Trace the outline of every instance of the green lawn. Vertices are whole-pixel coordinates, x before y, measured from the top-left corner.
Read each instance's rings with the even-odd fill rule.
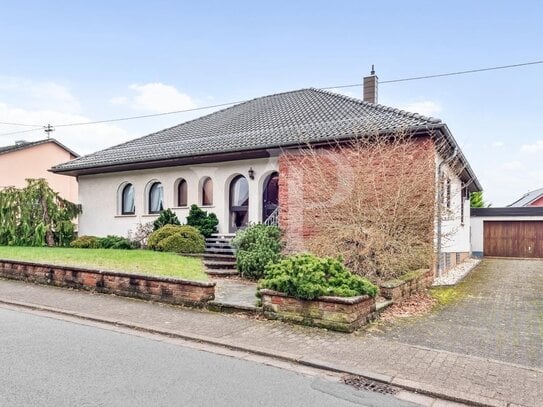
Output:
[[[64,248],[0,246],[0,259],[8,259],[68,266],[73,266],[111,271],[118,271],[152,275],[176,277],[193,280],[207,280],[201,259],[190,257],[185,257],[172,253],[165,253],[146,250],[85,249]]]

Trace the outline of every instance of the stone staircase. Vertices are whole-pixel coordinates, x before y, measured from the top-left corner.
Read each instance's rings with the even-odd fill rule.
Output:
[[[206,269],[206,273],[213,276],[227,276],[238,275],[239,273],[236,268],[235,252],[231,245],[234,234],[213,234],[212,236],[206,239],[206,246],[203,258],[203,262]]]

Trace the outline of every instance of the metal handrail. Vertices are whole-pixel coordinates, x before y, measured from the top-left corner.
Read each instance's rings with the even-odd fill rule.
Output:
[[[274,210],[263,223],[268,226],[278,226],[279,222],[279,211],[280,207],[278,205]]]

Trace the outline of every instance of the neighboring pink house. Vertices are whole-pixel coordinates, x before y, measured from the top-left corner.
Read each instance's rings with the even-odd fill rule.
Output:
[[[543,188],[542,188],[528,192],[519,199],[513,203],[507,206],[510,207],[535,207],[533,206],[539,207],[543,206]]]
[[[28,178],[45,178],[53,190],[57,192],[64,198],[72,202],[77,202],[78,198],[78,184],[76,178],[55,174],[49,171],[50,168],[61,163],[72,160],[80,156],[53,138],[33,142],[19,141],[12,145],[8,146],[0,147],[0,189],[11,186],[19,188],[24,187]]]

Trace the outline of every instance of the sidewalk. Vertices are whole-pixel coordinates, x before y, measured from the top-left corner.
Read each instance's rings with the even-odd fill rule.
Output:
[[[276,357],[315,367],[361,375],[371,379],[387,382],[411,390],[435,396],[477,405],[504,406],[541,406],[543,398],[543,371],[491,360],[410,345],[381,338],[366,337],[362,334],[350,335],[276,322],[177,307],[106,295],[35,285],[0,279],[0,303],[12,304],[58,312],[79,317],[178,336],[184,338]]]

